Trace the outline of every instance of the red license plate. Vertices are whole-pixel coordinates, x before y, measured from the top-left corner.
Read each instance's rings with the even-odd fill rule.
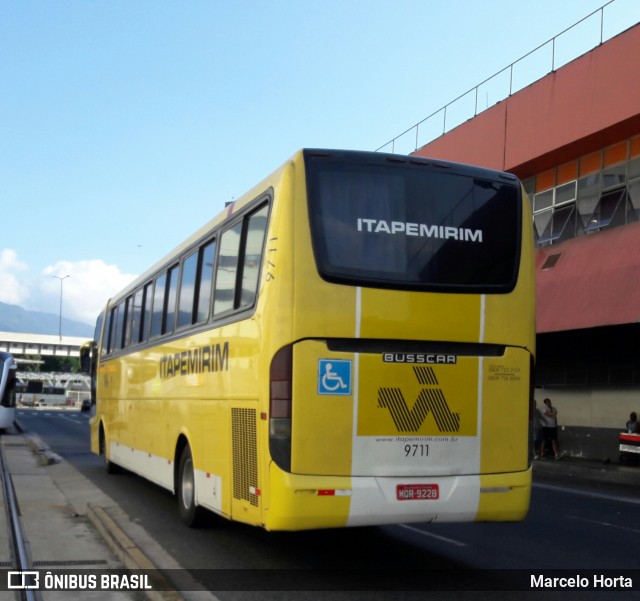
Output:
[[[397,500],[401,501],[412,500],[435,500],[439,499],[439,486],[436,484],[399,484],[396,488],[396,492]]]

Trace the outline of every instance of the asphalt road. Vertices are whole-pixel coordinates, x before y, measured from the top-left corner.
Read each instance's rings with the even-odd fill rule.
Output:
[[[403,586],[386,581],[395,569],[412,570],[423,575],[425,569],[436,569],[445,575],[468,574],[459,578],[460,588],[471,588],[467,579],[489,577],[499,584],[506,574],[525,572],[535,574],[558,569],[574,571],[636,570],[640,563],[635,551],[640,531],[640,499],[635,488],[605,486],[588,482],[575,483],[535,475],[530,516],[521,524],[422,524],[293,533],[268,533],[260,529],[227,522],[213,516],[205,528],[189,531],[179,522],[174,497],[166,491],[132,474],[106,475],[99,458],[90,453],[88,416],[80,412],[37,410],[18,410],[18,421],[25,430],[36,433],[54,450],[113,499],[134,521],[139,523],[182,565],[195,572],[198,578],[222,599],[318,599],[318,593],[289,592],[268,594],[219,591],[220,583],[211,568],[221,570],[252,570],[240,573],[245,580],[255,578],[269,588],[278,584],[267,580],[275,576],[294,578],[316,578],[316,588],[337,590],[323,593],[327,599],[424,599],[426,592],[360,592],[347,590],[358,587],[358,576],[369,574],[390,588]],[[480,593],[439,591],[429,593],[428,599],[539,599],[540,591],[513,593],[494,590]],[[640,594],[627,591],[591,592],[571,590],[558,592],[544,591],[544,599],[623,599],[640,598]]]

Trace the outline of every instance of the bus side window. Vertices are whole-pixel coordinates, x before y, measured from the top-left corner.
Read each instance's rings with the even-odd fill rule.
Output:
[[[118,309],[116,324],[115,339],[113,350],[119,350],[124,347],[124,332],[127,315],[127,305],[123,302],[119,304]]]
[[[141,314],[142,318],[140,338],[140,342],[145,342],[149,339],[151,326],[151,307],[153,284],[150,282],[144,286],[144,292],[142,304],[143,306]]]
[[[112,313],[110,310],[106,315],[106,322],[104,328],[104,332],[102,338],[102,342],[100,352],[101,357],[109,353],[109,344],[111,325],[111,321]],[[99,327],[97,323],[96,328],[96,333]],[[96,340],[100,341],[100,338],[96,338]]]
[[[242,228],[243,223],[240,221],[231,228],[225,231],[220,238],[220,250],[216,272],[214,303],[214,316],[233,309],[234,307],[236,285]]]
[[[212,287],[213,265],[215,254],[215,240],[203,246],[197,251],[188,256],[183,262],[178,303],[178,320],[177,327],[182,328],[186,326],[206,321],[209,317]]]
[[[216,245],[215,239],[202,248],[200,252],[199,270],[197,282],[197,303],[194,313],[196,323],[204,322],[209,318],[213,284],[213,273]]]
[[[15,389],[15,369],[5,368],[10,370],[9,374],[7,379],[5,388],[2,394],[2,399],[0,403],[3,407],[14,408],[16,404]]]
[[[125,300],[125,320],[124,329],[123,348],[130,346],[132,342],[132,334],[133,306],[133,302],[134,298],[132,294]]]
[[[254,304],[257,294],[258,281],[262,259],[267,222],[268,212],[268,207],[267,205],[249,217],[245,246],[242,276],[242,284],[240,304],[241,307],[249,307]]]
[[[161,335],[162,331],[162,321],[164,308],[164,304],[166,284],[166,273],[164,273],[155,280],[151,318],[150,338],[153,338]]]
[[[194,252],[183,261],[182,277],[180,288],[177,323],[177,327],[181,328],[192,324],[194,315],[194,304],[196,283],[198,259],[198,252]]]
[[[111,311],[111,319],[108,349],[107,352],[111,353],[117,348],[116,344],[117,336],[116,331],[118,320],[118,306],[114,306]]]
[[[143,287],[142,289],[137,290],[134,296],[133,305],[131,324],[131,344],[135,345],[141,342],[142,324],[142,308],[144,292]]]
[[[175,323],[177,294],[180,271],[179,266],[174,266],[168,270],[167,275],[168,280],[167,287],[167,292],[165,313],[165,317],[162,330],[162,334],[167,334],[173,332]]]

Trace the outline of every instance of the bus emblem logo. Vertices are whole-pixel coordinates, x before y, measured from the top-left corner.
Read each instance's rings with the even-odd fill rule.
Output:
[[[318,363],[318,388],[317,390],[319,395],[333,395],[350,396],[352,393],[352,368],[352,360],[320,359]]]
[[[403,432],[418,432],[428,415],[432,413],[440,432],[458,432],[460,428],[460,415],[451,411],[441,389],[437,388],[422,388],[413,407],[409,408],[402,392],[399,388],[383,388],[378,389],[378,408],[387,408],[398,431]],[[414,366],[413,371],[418,381],[422,386],[438,384],[433,368]]]

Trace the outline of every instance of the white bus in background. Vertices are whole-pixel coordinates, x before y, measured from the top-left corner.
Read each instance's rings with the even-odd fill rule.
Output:
[[[27,380],[25,384],[26,388],[22,390],[19,398],[20,404],[30,407],[43,406],[70,406],[74,407],[81,406],[83,400],[90,399],[90,380],[83,375],[71,374],[50,374],[49,376]]]
[[[66,403],[66,390],[62,387],[53,385],[47,381],[39,380],[28,380],[26,391],[22,393],[20,401],[22,405],[35,407],[36,406],[64,406]]]
[[[0,429],[5,429],[10,427],[14,423],[16,402],[15,391],[15,387],[17,366],[13,357],[10,353],[4,352],[0,352]]]

